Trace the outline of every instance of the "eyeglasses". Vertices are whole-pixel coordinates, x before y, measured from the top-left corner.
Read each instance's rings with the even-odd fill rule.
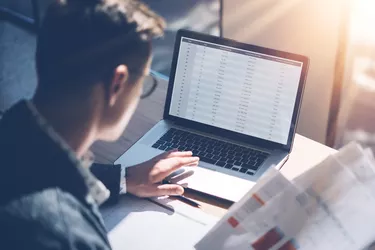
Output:
[[[150,96],[155,90],[158,84],[158,81],[156,77],[153,73],[151,73],[147,76],[150,76],[152,78],[152,82],[148,81],[145,81],[143,84],[143,88],[142,93],[140,97],[142,99],[144,99]]]

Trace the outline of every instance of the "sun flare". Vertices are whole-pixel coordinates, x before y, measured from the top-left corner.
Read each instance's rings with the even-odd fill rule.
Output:
[[[355,40],[367,43],[370,42],[375,43],[375,32],[374,28],[375,22],[375,0],[351,0],[351,9],[352,13],[351,24],[351,30],[352,38]]]

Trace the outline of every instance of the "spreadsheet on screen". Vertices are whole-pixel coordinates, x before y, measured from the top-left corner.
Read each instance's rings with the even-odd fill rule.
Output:
[[[174,116],[259,138],[282,144],[287,144],[298,89],[302,72],[303,63],[279,57],[193,39],[182,37],[179,52],[169,113]]]

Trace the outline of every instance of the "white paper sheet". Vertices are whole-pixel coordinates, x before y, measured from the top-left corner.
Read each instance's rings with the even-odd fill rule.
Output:
[[[219,250],[247,250],[251,249],[260,250],[291,250],[296,249],[313,250],[317,249],[330,250],[334,249],[347,250],[362,249],[370,244],[375,238],[375,192],[374,188],[375,178],[374,158],[370,152],[355,144],[350,144],[335,155],[330,156],[322,162],[292,182],[286,181],[278,174],[271,174],[245,196],[241,201],[228,212],[196,246],[198,250],[214,249]]]
[[[147,249],[152,250],[178,249],[185,250],[189,250],[194,249],[194,246],[203,235],[214,225],[215,219],[209,225],[210,219],[205,219],[203,214],[200,218],[192,220],[187,217],[164,208],[150,201],[129,196],[125,196],[121,198],[120,202],[113,207],[104,208],[104,219],[107,226],[110,230],[108,236],[111,244],[114,250],[143,250]],[[199,219],[203,220],[202,223]]]

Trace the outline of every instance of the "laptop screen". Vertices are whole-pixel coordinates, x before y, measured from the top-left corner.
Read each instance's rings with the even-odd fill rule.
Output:
[[[182,37],[181,39],[169,114],[178,117],[239,133],[282,144],[287,144],[299,85],[302,73],[303,63],[283,58],[203,41]]]

